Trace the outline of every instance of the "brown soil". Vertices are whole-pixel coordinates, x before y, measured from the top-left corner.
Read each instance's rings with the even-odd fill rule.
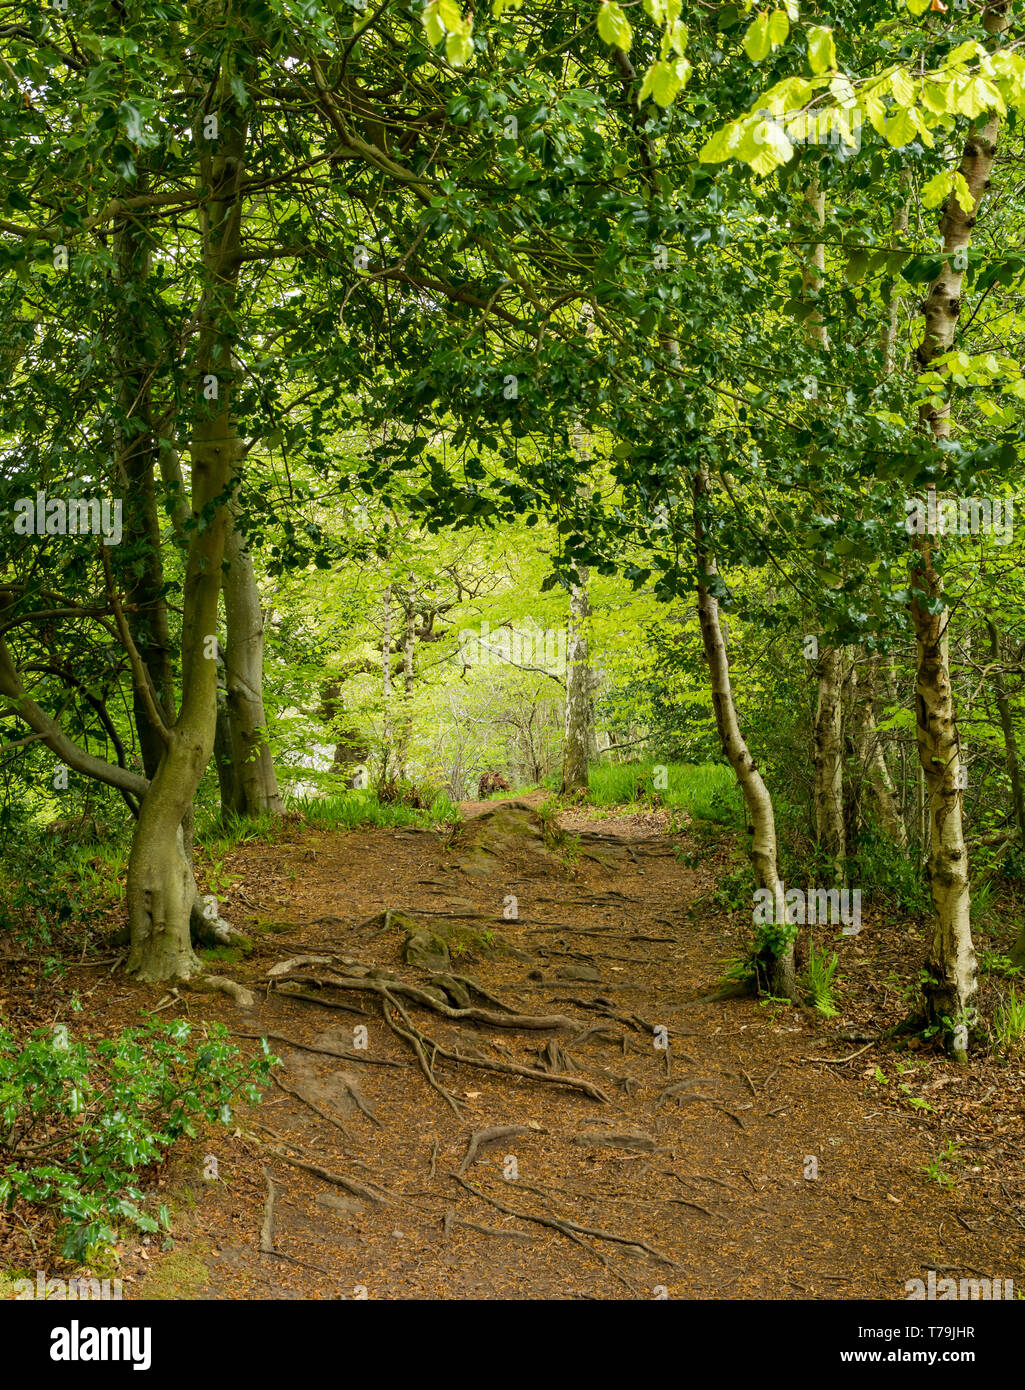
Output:
[[[174,1249],[132,1239],[122,1250],[126,1296],[233,1299],[320,1298],[530,1299],[595,1298],[902,1298],[909,1278],[982,1275],[1025,1281],[1025,1179],[1022,1167],[1024,1066],[982,1058],[962,1068],[924,1049],[869,1040],[906,1008],[888,977],[914,980],[924,947],[914,930],[867,921],[859,937],[838,939],[841,1015],[834,1019],[748,998],[712,999],[724,960],[746,945],[750,914],[722,915],[706,899],[730,867],[731,848],[704,836],[665,836],[654,816],[596,820],[580,809],[562,820],[585,835],[558,852],[518,852],[501,873],[477,876],[457,868],[442,833],[373,829],[348,834],[296,832],[289,842],[240,846],[224,866],[239,879],[224,908],[233,921],[291,926],[289,934],[266,934],[246,964],[216,967],[257,989],[258,1007],[243,1013],[224,997],[183,992],[160,1017],[220,1018],[237,1033],[274,1032],[311,1047],[353,1049],[356,1025],[368,1028],[368,1050],[343,1059],[273,1040],[282,1081],[231,1130],[213,1129],[149,1181],[175,1200]],[[431,975],[402,961],[403,931],[379,914],[391,908],[449,939],[455,972],[525,1014],[569,1015],[575,1029],[527,1030],[445,1018],[405,1001],[411,1019],[435,1042],[488,1062],[548,1070],[549,1082],[426,1057],[439,1093],[404,1040],[382,1019],[380,995],[303,987],[356,1013],[268,991],[259,983],[273,964],[302,954],[347,956],[420,986]],[[75,1029],[115,1032],[165,996],[110,978],[108,964],[73,972],[85,1005]],[[515,1132],[497,1136],[463,1167],[473,1134],[508,1125]],[[267,1145],[343,1179],[349,1188],[286,1162]],[[29,1263],[12,1231],[0,1263]],[[35,987],[7,974],[8,1000]],[[556,1083],[589,1082],[607,1101]],[[354,1195],[354,1186],[388,1194],[382,1202]],[[217,1158],[218,1179],[203,1179],[210,1154]],[[514,894],[518,919],[504,918]]]

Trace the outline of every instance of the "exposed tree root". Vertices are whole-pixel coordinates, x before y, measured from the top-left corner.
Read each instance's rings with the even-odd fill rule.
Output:
[[[391,1002],[401,1014],[411,1032],[402,1034],[411,1045],[416,1039],[418,1057],[430,1083],[443,1094],[461,1119],[462,1113],[454,1099],[437,1081],[433,1074],[433,1063],[438,1057],[456,1064],[497,1073],[520,1076],[579,1092],[603,1103],[611,1103],[607,1094],[598,1086],[588,1081],[510,1062],[497,1061],[477,1053],[471,1056],[448,1047],[428,1037],[417,1028],[396,998],[389,996]],[[400,1031],[386,1013],[386,1018],[393,1030]],[[425,1049],[431,1050],[431,1063],[427,1062]]]
[[[279,1088],[298,1099],[316,1114],[347,1134],[348,1128],[343,1118],[321,1105],[301,1085],[291,1086],[285,1084],[277,1073],[273,1073],[272,1078]],[[349,1084],[344,1075],[335,1072],[333,1080],[342,1082],[346,1092],[358,1109],[380,1128],[380,1122],[364,1101],[361,1095],[355,1087]]]
[[[472,1165],[480,1152],[506,1140],[530,1134],[531,1130],[527,1126],[517,1125],[508,1125],[487,1128],[476,1132],[471,1136],[466,1153],[457,1171],[460,1176]]]
[[[461,1121],[464,1115],[452,1092],[442,1085],[434,1075],[433,1069],[424,1052],[424,1040],[399,1002],[393,997],[386,994],[382,1004],[382,1014],[388,1027],[411,1046],[423,1073],[432,1089],[438,1092]],[[389,1004],[393,1005],[410,1027],[408,1031],[402,1028],[392,1019],[389,1009]],[[435,1056],[438,1050],[434,1047]]]
[[[445,1212],[443,1219],[443,1237],[448,1238],[452,1227],[456,1226],[468,1229],[490,1236],[516,1239],[530,1242],[537,1238],[527,1232],[503,1229],[489,1226],[459,1217],[451,1208]]]
[[[221,992],[232,998],[239,1008],[248,1009],[255,1007],[256,1001],[255,997],[249,989],[228,977],[205,974],[197,974],[182,982],[187,988],[199,992]]]
[[[279,984],[277,991],[290,998],[303,999],[322,1006],[335,1009],[362,1017],[371,1017],[367,1011],[357,1006],[330,999],[298,988],[283,989]],[[283,982],[290,985],[290,980]]]
[[[578,1070],[571,1056],[561,1048],[555,1040],[550,1040],[543,1049],[538,1052],[538,1066],[547,1073],[557,1075],[564,1075]]]
[[[311,985],[321,988],[371,992],[392,998],[400,995],[446,1018],[456,1021],[470,1020],[497,1027],[521,1030],[575,1030],[580,1022],[563,1015],[532,1015],[520,1013],[503,1003],[501,1012],[472,1006],[468,1008],[453,1008],[443,1003],[432,993],[396,978],[384,970],[365,977],[347,977],[335,974],[325,975],[291,975],[268,980],[269,984],[280,990],[283,984]],[[313,995],[287,990],[291,997],[311,998],[316,1002],[325,1002]]]
[[[294,1048],[371,1065],[391,1067],[404,1067],[408,1065],[407,1061],[372,1057],[365,1052],[319,1044],[313,1044],[297,1040],[276,1031],[250,1032],[233,1031],[232,1036],[254,1039],[266,1039],[278,1041]]]
[[[259,1250],[263,1253],[276,1254],[273,1241],[274,1223],[274,1216],[277,1190],[266,1166],[262,1171],[268,1188],[260,1237]]]
[[[601,1257],[601,1253],[582,1240],[583,1236],[642,1250],[656,1260],[673,1268],[680,1267],[677,1262],[643,1240],[623,1236],[600,1229],[581,1225],[567,1218],[548,1217],[517,1211],[478,1189],[457,1174],[449,1175],[466,1190],[508,1215],[539,1224],[561,1232]]]
[[[250,1138],[268,1152],[288,1164],[304,1170],[328,1183],[339,1186],[352,1195],[379,1205],[396,1199],[396,1194],[372,1184],[365,1184],[288,1154],[286,1150],[278,1146],[269,1144],[250,1134]]]

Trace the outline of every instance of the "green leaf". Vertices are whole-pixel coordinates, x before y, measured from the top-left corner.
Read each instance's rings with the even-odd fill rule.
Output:
[[[975,204],[967,181],[959,170],[953,172],[953,188],[954,196],[964,212],[970,216],[974,210]]]
[[[756,173],[763,177],[790,160],[793,156],[794,148],[784,131],[774,122],[762,119],[754,122],[742,137],[736,152],[737,157],[748,163]]]
[[[895,147],[900,147],[910,143],[919,132],[917,124],[912,115],[910,110],[902,109],[885,122],[885,137],[890,144]]]
[[[624,12],[616,0],[602,0],[598,16],[597,26],[600,37],[607,43],[628,52],[632,43],[632,29]]]
[[[772,47],[775,48],[785,43],[790,31],[790,20],[785,10],[776,10],[769,15],[768,26],[768,34]]]
[[[825,26],[812,26],[808,32],[808,59],[813,74],[817,75],[836,68],[837,58],[832,28]]]
[[[763,13],[757,16],[748,29],[743,40],[743,48],[748,57],[754,62],[760,62],[768,56],[772,48],[769,32],[769,16]]]
[[[922,189],[921,200],[924,207],[931,208],[940,206],[952,190],[954,176],[954,171],[950,170],[936,175],[927,182]]]
[[[699,163],[715,163],[724,162],[732,157],[740,141],[740,125],[736,122],[731,122],[715,133],[700,151],[699,156]]]
[[[650,67],[645,77],[638,99],[640,103],[650,96],[663,108],[668,107],[685,85],[691,71],[691,65],[687,60],[681,59],[675,62],[657,61]]]

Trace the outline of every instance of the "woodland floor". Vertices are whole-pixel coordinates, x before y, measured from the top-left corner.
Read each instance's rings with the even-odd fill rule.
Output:
[[[564,814],[562,826],[583,834],[576,858],[526,850],[482,876],[458,868],[442,834],[426,831],[290,832],[280,843],[242,845],[224,864],[237,879],[223,906],[237,925],[274,925],[245,963],[216,966],[257,991],[257,1007],[242,1012],[226,997],[182,992],[158,1017],[221,1018],[234,1033],[271,1034],[281,1081],[230,1130],[213,1128],[149,1181],[174,1208],[172,1249],[133,1239],[122,1249],[125,1296],[215,1299],[521,1299],[742,1298],[902,1299],[909,1278],[991,1275],[1025,1285],[1025,1066],[984,1058],[961,1068],[925,1049],[867,1040],[902,1017],[905,1006],[894,983],[916,978],[923,943],[915,930],[866,921],[859,936],[841,939],[840,1017],[834,1019],[748,998],[712,1000],[724,958],[743,948],[751,924],[745,913],[721,914],[703,901],[731,864],[721,832],[668,836],[658,813],[634,817]],[[522,1030],[442,1017],[403,1001],[416,1027],[447,1048],[541,1071],[537,1080],[435,1059],[433,1073],[461,1114],[430,1084],[411,1048],[382,1018],[380,996],[306,986],[334,1008],[259,985],[273,964],[301,955],[342,955],[419,985],[431,974],[401,961],[402,931],[378,915],[387,908],[455,932],[464,949],[450,968],[523,1013],[569,1015],[574,1029]],[[167,996],[128,985],[103,964],[70,971],[85,1003],[75,1027],[113,1033]],[[7,1012],[48,1019],[47,985],[7,972],[2,978]],[[521,1127],[464,1164],[472,1134],[502,1126]],[[7,1231],[0,1263],[30,1263],[22,1233]],[[923,1170],[951,1141],[958,1146],[940,1182]],[[519,920],[498,920],[507,894],[517,895]],[[282,1152],[334,1175],[341,1184],[284,1161]],[[353,1051],[355,1025],[367,1025],[368,1050]],[[668,1028],[669,1051],[655,1047],[655,1025]],[[218,1180],[202,1177],[209,1154],[217,1157]],[[590,1082],[607,1101],[563,1085]],[[697,867],[684,867],[673,848],[692,851]],[[808,1156],[817,1158],[818,1179],[805,1177]],[[496,804],[464,805],[467,817]],[[504,1176],[510,1154],[519,1176]]]

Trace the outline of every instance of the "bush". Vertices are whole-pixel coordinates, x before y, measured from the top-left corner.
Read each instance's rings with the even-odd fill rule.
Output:
[[[0,1027],[0,1208],[12,1209],[17,1199],[55,1212],[61,1220],[62,1252],[68,1259],[88,1260],[115,1238],[118,1221],[150,1233],[167,1226],[166,1208],[153,1215],[143,1209],[144,1195],[138,1186],[137,1171],[162,1162],[178,1138],[195,1135],[201,1120],[230,1123],[236,1098],[256,1101],[274,1063],[264,1040],[263,1055],[246,1062],[220,1025],[210,1025],[199,1045],[190,1053],[191,1025],[180,1021],[124,1031],[120,1036],[91,1044],[72,1040],[64,1026],[34,1032],[25,1044]]]

